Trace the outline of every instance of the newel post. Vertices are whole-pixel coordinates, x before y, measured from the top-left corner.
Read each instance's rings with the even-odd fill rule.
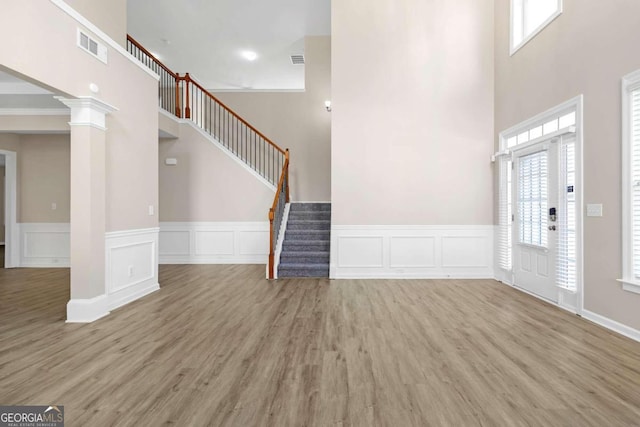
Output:
[[[286,151],[285,158],[286,171],[285,169],[285,179],[286,199],[286,203],[290,203],[289,181],[289,150],[287,147]]]
[[[274,251],[273,240],[274,230],[273,226],[274,218],[274,210],[270,209],[269,213],[270,229],[270,235],[269,244],[270,248],[269,257],[269,280],[272,280],[274,277]]]
[[[178,118],[182,118],[180,103],[181,105],[180,99],[181,101],[180,90],[180,83],[181,79],[180,78],[179,73],[176,73],[175,82],[175,98],[176,102],[175,107],[175,114]]]
[[[190,89],[189,85],[191,80],[190,77],[189,73],[185,73],[186,87],[186,97],[185,114],[185,118],[189,119],[191,118],[190,99]]]

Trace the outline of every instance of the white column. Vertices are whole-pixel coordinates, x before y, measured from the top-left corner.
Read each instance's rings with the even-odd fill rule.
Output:
[[[106,115],[115,110],[115,108],[93,97],[83,97],[75,99],[57,98],[71,109],[71,159],[70,254],[71,276],[71,298],[67,305],[67,322],[86,323],[94,321],[109,314],[107,300],[105,281],[105,242],[106,220]]]

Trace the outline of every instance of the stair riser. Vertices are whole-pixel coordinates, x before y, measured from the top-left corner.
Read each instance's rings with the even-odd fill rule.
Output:
[[[329,264],[329,255],[323,256],[312,255],[310,256],[303,256],[297,255],[293,256],[287,255],[283,253],[280,258],[282,263],[303,263],[318,264],[322,263]]]
[[[297,213],[289,213],[289,221],[330,221],[330,214],[320,213],[303,214]]]
[[[301,277],[318,278],[327,278],[329,275],[329,269],[318,269],[300,270],[298,269],[292,270],[286,269],[278,269],[278,277],[281,278],[288,278],[286,277],[295,278]]]
[[[330,212],[331,208],[330,204],[292,204],[290,208],[290,212]]]
[[[314,223],[310,222],[297,224],[292,224],[290,221],[287,225],[287,230],[321,230],[330,231],[330,223]]]
[[[284,242],[283,247],[283,252],[291,251],[302,252],[308,251],[310,252],[327,251],[331,248],[329,243],[311,243],[293,244]]]
[[[287,228],[285,235],[285,239],[292,238],[297,238],[300,236],[308,240],[329,240],[330,236],[330,229],[324,230],[312,230],[308,229],[298,230],[294,230]]]

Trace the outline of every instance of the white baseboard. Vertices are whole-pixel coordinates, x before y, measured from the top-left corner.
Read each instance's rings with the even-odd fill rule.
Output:
[[[159,227],[146,229],[130,230],[105,233],[105,284],[108,303],[108,308],[112,310],[142,297],[159,289],[158,280],[158,265]]]
[[[494,225],[464,226],[429,226],[417,225],[397,226],[375,225],[371,226],[349,225],[332,226],[331,237],[331,254],[330,277],[335,279],[416,278],[428,279],[435,278],[470,278],[485,279],[494,277],[493,249]]]
[[[268,263],[269,243],[269,222],[161,222],[160,227],[160,264],[264,264]]]
[[[67,304],[67,323],[90,323],[99,319],[109,314],[107,295],[101,295],[90,299],[71,299]]]
[[[608,318],[603,316],[587,310],[582,310],[582,317],[592,322],[611,330],[636,341],[640,342],[640,331]]]
[[[19,241],[19,266],[31,268],[68,268],[70,265],[70,223],[18,223]]]

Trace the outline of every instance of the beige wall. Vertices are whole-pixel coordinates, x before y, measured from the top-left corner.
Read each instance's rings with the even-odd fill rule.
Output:
[[[0,169],[0,241],[3,242],[5,241],[5,172],[5,168],[3,165]]]
[[[378,224],[449,225],[492,224],[492,170],[489,160],[493,150],[493,0],[439,0],[420,2],[405,0],[383,0],[371,2],[343,0],[332,3],[332,91],[333,95],[332,132],[332,192],[334,225],[373,225]]]
[[[26,132],[55,133],[69,133],[69,115],[63,115],[61,116],[0,116],[0,131],[5,132],[17,133]],[[65,107],[61,104],[60,104],[61,108]]]
[[[305,44],[305,92],[296,93],[286,92],[250,92],[244,93],[232,92],[214,93],[218,98],[282,148],[289,148],[291,157],[290,166],[291,196],[293,201],[329,201],[331,197],[331,114],[327,113],[324,107],[325,100],[331,100],[331,37],[306,37]]]
[[[273,201],[274,192],[216,147],[189,124],[181,124],[179,139],[160,139],[160,220],[179,222],[201,221],[208,222],[268,221],[268,211]],[[178,162],[176,166],[168,166],[164,164],[166,158],[176,158]]]
[[[113,39],[124,46],[126,45],[127,23],[127,0],[66,0],[64,1]]]
[[[17,158],[19,193],[18,223],[69,223],[70,219],[70,142],[69,135],[20,135],[20,149]],[[52,203],[56,203],[56,210],[52,209]]]
[[[28,135],[0,134],[0,149],[17,152],[17,209],[17,222],[22,223],[69,223],[70,219],[70,144],[69,135]],[[56,210],[52,209],[51,203],[56,203]]]
[[[604,218],[584,218],[584,275],[585,309],[640,329],[640,295],[625,292],[615,280],[621,277],[621,88],[621,77],[640,68],[640,57],[637,53],[640,36],[640,2],[633,0],[602,1],[598,0],[564,0],[564,13],[510,58],[509,53],[509,0],[497,0],[495,9],[496,31],[495,45],[496,57],[496,134],[524,120],[580,94],[584,94],[584,203],[602,203],[604,207]]]
[[[107,181],[107,231],[111,231],[157,227],[158,216],[148,216],[148,205],[158,206],[158,147],[157,80],[110,46],[108,54],[109,62],[107,66],[80,49],[76,45],[78,23],[52,3],[31,0],[23,2],[10,2],[4,5],[0,20],[0,37],[13,43],[0,43],[0,65],[40,82],[61,93],[72,96],[86,96],[93,95],[89,90],[89,83],[96,83],[101,90],[96,96],[117,108],[107,119],[107,151],[106,155]],[[115,16],[119,16],[122,3],[118,2],[94,2],[113,7]]]

